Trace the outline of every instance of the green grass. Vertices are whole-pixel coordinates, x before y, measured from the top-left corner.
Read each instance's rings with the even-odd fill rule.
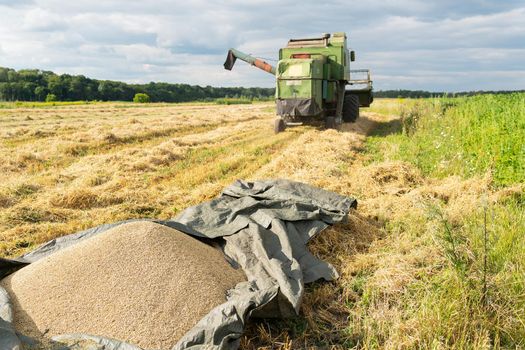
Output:
[[[195,103],[171,103],[157,102],[145,104],[139,104],[128,101],[61,101],[47,102],[18,101],[14,102],[0,102],[0,109],[19,109],[42,108],[50,108],[85,105],[110,105],[116,108],[151,108],[171,106],[175,104],[180,105],[195,105]],[[206,104],[205,102],[201,102],[201,104]]]
[[[479,193],[477,204],[467,205],[453,212],[447,199],[434,198],[417,204],[422,210],[410,210],[386,223],[387,238],[380,244],[375,252],[376,262],[397,255],[401,261],[415,261],[405,269],[400,265],[391,268],[399,268],[398,276],[405,274],[407,281],[401,290],[392,295],[386,294],[366,277],[359,279],[360,299],[352,305],[349,332],[354,343],[364,348],[380,348],[389,347],[439,349],[512,349],[525,347],[525,195],[522,188],[495,200],[487,200],[489,194]],[[525,182],[525,94],[517,93],[509,95],[487,95],[450,99],[433,99],[413,101],[399,109],[402,119],[400,130],[385,136],[373,136],[368,139],[368,152],[373,162],[400,160],[414,164],[426,177],[437,179],[458,175],[464,179],[481,178],[489,171],[492,175],[492,188],[487,191],[503,190]],[[377,316],[382,314],[393,313],[388,317]]]
[[[206,99],[189,102],[155,102],[144,104],[139,104],[128,101],[65,101],[43,102],[27,101],[5,102],[0,101],[0,109],[41,108],[49,108],[69,106],[101,104],[111,105],[116,108],[130,109],[133,108],[148,108],[167,107],[175,105],[185,106],[186,105],[209,105],[213,104],[226,105],[244,104],[263,103],[273,101],[273,98],[255,98],[251,99],[247,98],[220,98],[216,99]]]
[[[0,109],[28,108],[44,108],[65,106],[80,105],[90,104],[97,103],[96,101],[64,101],[42,102],[18,101],[14,102],[0,102]]]
[[[252,104],[252,100],[245,98],[220,98],[215,100],[215,103],[221,105],[225,105],[244,104]]]
[[[416,266],[412,272],[411,281],[405,285],[402,292],[391,295],[385,294],[375,285],[362,280],[362,296],[357,304],[352,305],[351,325],[359,331],[352,336],[368,348],[383,347],[388,340],[396,339],[398,343],[406,342],[411,336],[414,341],[408,348],[451,348],[455,349],[514,348],[525,345],[525,283],[524,279],[525,255],[525,241],[524,236],[525,220],[524,207],[513,203],[489,205],[486,211],[488,217],[486,251],[484,236],[484,207],[465,216],[461,223],[452,224],[447,217],[436,208],[428,209],[429,217],[423,218],[408,213],[401,219],[388,224],[389,235],[381,253],[387,256],[399,254],[398,241],[413,248],[411,254],[436,249],[440,252],[440,258],[420,262],[421,266]],[[386,305],[399,318],[386,321],[377,317],[378,310],[384,311]],[[484,264],[485,253],[487,257],[487,268]],[[433,225],[435,229],[429,230],[428,225]],[[401,268],[399,273],[407,274]]]
[[[440,178],[452,175],[459,175],[466,178],[492,171],[496,185],[506,185],[525,182],[525,93],[517,93],[508,95],[484,95],[460,98],[422,100],[401,111],[403,119],[403,132],[392,134],[386,137],[371,137],[368,145],[379,157],[397,159],[411,162],[421,169],[425,175]],[[388,150],[388,144],[394,144],[398,147]]]

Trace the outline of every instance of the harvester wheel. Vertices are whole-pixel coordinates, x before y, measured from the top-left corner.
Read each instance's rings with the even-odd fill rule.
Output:
[[[343,121],[346,122],[355,122],[359,116],[359,98],[358,96],[354,94],[350,94],[346,93],[344,97],[343,110]]]
[[[326,117],[325,124],[326,129],[337,129],[336,117]]]
[[[285,121],[281,118],[276,118],[274,122],[274,131],[276,134],[282,132],[286,129],[286,125]]]

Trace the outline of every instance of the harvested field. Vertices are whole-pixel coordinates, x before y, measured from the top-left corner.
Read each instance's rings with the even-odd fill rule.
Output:
[[[153,105],[142,107],[113,103],[37,109],[0,109],[0,256],[13,257],[55,237],[108,222],[141,217],[170,218],[184,208],[212,198],[235,179],[291,178],[357,198],[360,204],[347,223],[332,227],[309,244],[313,252],[339,269],[342,278],[332,283],[318,283],[307,288],[300,318],[294,320],[252,322],[241,344],[242,349],[299,349],[331,346],[335,349],[500,348],[523,347],[525,318],[523,233],[525,228],[522,176],[511,168],[525,162],[520,152],[511,159],[515,162],[499,173],[453,154],[475,155],[474,159],[482,159],[484,143],[472,137],[469,146],[479,144],[479,153],[462,151],[453,141],[463,140],[463,135],[452,135],[452,130],[475,130],[467,125],[453,125],[469,118],[453,115],[462,101],[439,105],[439,101],[389,100],[376,100],[372,109],[363,111],[356,124],[345,124],[341,131],[324,130],[311,126],[295,127],[275,136],[273,132],[274,105],[270,103],[243,105]],[[504,112],[510,120],[525,121],[523,114],[515,116],[516,103],[523,105],[523,95],[517,95]],[[519,144],[502,144],[511,138],[506,137],[500,143],[493,137],[493,150],[520,150]],[[406,121],[404,107],[418,116],[418,123]],[[453,163],[438,158],[446,145]],[[427,128],[436,135],[424,133],[426,119],[437,120]],[[519,140],[522,124],[514,126],[514,140]],[[490,251],[484,250],[483,231],[487,232]],[[487,106],[502,107],[501,103],[488,100]],[[425,141],[428,148],[422,151],[417,147]],[[478,139],[489,132],[480,129]],[[462,113],[467,113],[474,108],[468,105]],[[438,126],[448,121],[445,131]],[[496,116],[499,109],[486,114]],[[482,267],[486,255],[488,268]]]
[[[301,130],[296,130],[280,135],[273,135],[271,124],[272,115],[267,104],[235,106],[183,105],[137,108],[126,108],[121,104],[101,104],[43,109],[0,110],[0,256],[15,256],[35,245],[61,235],[103,223],[130,218],[154,217],[167,218],[174,216],[179,210],[213,197],[226,185],[238,178],[247,177],[269,161],[292,141]]]

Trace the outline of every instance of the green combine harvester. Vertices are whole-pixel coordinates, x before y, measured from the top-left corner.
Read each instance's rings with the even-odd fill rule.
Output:
[[[355,53],[347,49],[346,33],[323,34],[321,38],[297,39],[290,39],[286,47],[279,50],[279,60],[276,68],[262,60],[241,52],[233,48],[229,50],[227,58],[223,67],[228,70],[232,69],[237,58],[276,76],[276,104],[278,117],[275,121],[274,129],[276,133],[283,131],[289,125],[313,124],[324,120],[326,127],[336,129],[344,122],[354,122],[359,116],[359,107],[369,107],[373,100],[372,89],[372,83],[369,70],[350,70],[350,61],[355,61]],[[361,78],[354,79],[354,75]]]

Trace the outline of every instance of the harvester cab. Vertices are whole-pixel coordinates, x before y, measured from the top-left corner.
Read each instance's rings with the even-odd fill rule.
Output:
[[[236,60],[240,59],[269,73],[276,76],[276,106],[278,118],[276,119],[274,128],[276,132],[284,131],[287,125],[297,125],[319,121],[324,121],[327,128],[337,128],[343,122],[353,122],[359,117],[359,107],[369,107],[373,100],[372,89],[372,83],[369,70],[350,70],[350,62],[355,60],[355,53],[347,49],[347,40],[345,33],[324,34],[319,38],[297,39],[290,39],[286,47],[279,50],[279,60],[276,67],[262,60],[234,49],[230,49],[223,68],[231,70]],[[357,78],[353,79],[355,74]]]

